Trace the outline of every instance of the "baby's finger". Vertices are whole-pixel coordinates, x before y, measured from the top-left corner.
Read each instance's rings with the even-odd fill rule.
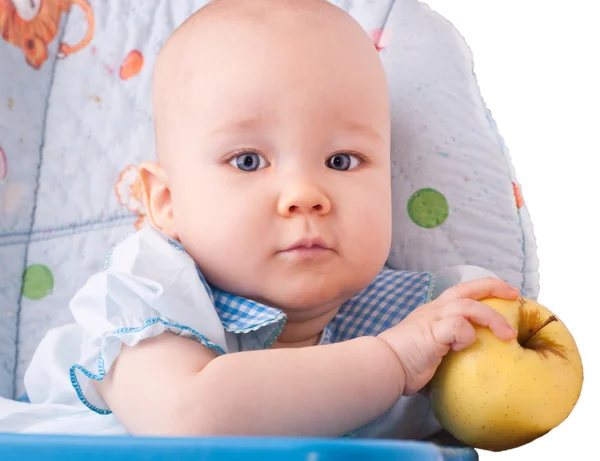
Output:
[[[502,280],[489,277],[464,282],[448,289],[441,294],[437,299],[438,303],[445,304],[457,299],[466,298],[476,300],[480,300],[489,297],[497,297],[507,299],[517,299],[520,294],[519,290]]]
[[[476,339],[476,333],[472,325],[464,318],[460,316],[453,317],[448,317],[438,320],[432,324],[432,334],[437,341],[452,348],[453,350],[458,351],[467,347],[474,343]]]
[[[449,304],[439,313],[448,317],[461,316],[481,326],[489,327],[499,339],[508,340],[515,338],[517,333],[503,316],[493,308],[484,303],[469,299],[462,299]]]

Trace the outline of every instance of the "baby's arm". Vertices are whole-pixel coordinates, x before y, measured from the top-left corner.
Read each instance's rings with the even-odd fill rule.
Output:
[[[99,392],[116,416],[131,433],[159,435],[252,435],[341,436],[369,423],[390,408],[400,396],[413,394],[426,386],[447,351],[466,347],[475,341],[475,332],[470,322],[488,326],[502,339],[511,339],[516,334],[502,316],[492,308],[475,300],[493,296],[515,299],[519,293],[503,281],[490,278],[470,281],[449,289],[434,301],[418,308],[399,324],[376,337],[363,337],[336,344],[296,349],[282,349],[233,353],[218,357],[197,342],[169,333],[143,341],[131,349],[125,346],[104,381],[97,384]]]
[[[96,385],[99,392],[121,423],[133,434],[162,435],[257,435],[340,436],[366,424],[386,411],[401,396],[404,386],[403,370],[392,349],[382,340],[375,337],[364,337],[336,344],[296,349],[281,349],[232,353],[215,358],[211,351],[195,341],[168,332],[157,337],[145,340],[132,348],[125,346],[105,379]]]

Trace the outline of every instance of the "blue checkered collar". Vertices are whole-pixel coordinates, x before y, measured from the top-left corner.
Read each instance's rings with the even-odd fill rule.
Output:
[[[362,336],[376,335],[397,324],[417,307],[430,301],[434,284],[434,275],[430,273],[394,270],[384,268],[369,286],[344,303],[336,315],[323,331],[320,344],[327,344],[339,342]],[[198,275],[213,303],[225,330],[237,334],[255,333],[265,350],[278,338],[288,318],[282,310],[223,291],[208,283],[196,264]],[[179,242],[169,239],[170,243],[181,251],[186,252]]]

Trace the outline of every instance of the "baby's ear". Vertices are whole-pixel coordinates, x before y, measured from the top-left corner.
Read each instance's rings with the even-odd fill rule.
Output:
[[[168,183],[168,179],[164,170],[158,163],[148,161],[142,163],[139,167],[139,171],[142,189],[149,219],[153,225],[169,237],[174,239],[178,239],[175,229],[172,207],[171,194]]]

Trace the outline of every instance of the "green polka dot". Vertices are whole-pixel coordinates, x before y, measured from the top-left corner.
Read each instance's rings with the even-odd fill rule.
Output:
[[[53,288],[54,284],[54,281],[52,273],[46,266],[39,264],[35,264],[28,267],[27,268],[24,274],[22,292],[24,297],[34,300],[38,300],[43,298],[49,294]]]
[[[444,195],[436,190],[429,188],[425,188],[419,190],[412,195],[408,202],[408,213],[413,222],[418,225],[425,228],[433,228],[439,226],[447,219],[449,212],[448,203]]]

